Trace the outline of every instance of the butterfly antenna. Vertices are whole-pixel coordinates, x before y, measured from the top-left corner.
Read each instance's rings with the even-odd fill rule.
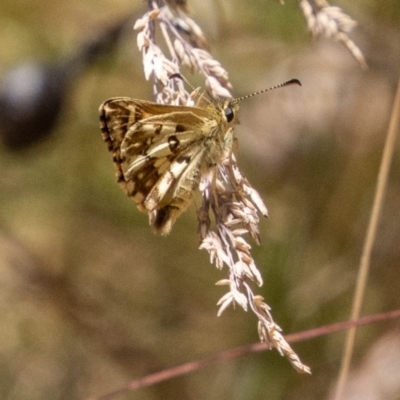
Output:
[[[187,86],[189,86],[192,90],[196,90],[196,89],[184,76],[179,73],[174,73],[169,76],[169,79],[178,78],[185,82]]]
[[[258,91],[232,100],[230,104],[237,104],[241,101],[243,100],[268,91],[287,86],[294,84],[296,84],[300,86],[302,86],[300,81],[297,79],[292,79],[287,81],[269,88]]]
[[[187,86],[188,86],[192,89],[193,93],[192,94],[196,93],[196,97],[200,88],[195,88],[184,76],[179,73],[174,73],[169,76],[169,79],[178,78],[185,82]],[[203,92],[200,96],[198,101],[200,101],[202,99],[210,103],[210,101],[205,97]]]

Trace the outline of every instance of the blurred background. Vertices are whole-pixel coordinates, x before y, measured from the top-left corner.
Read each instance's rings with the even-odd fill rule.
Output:
[[[72,0],[68,2],[21,0],[2,0],[0,7],[0,171],[0,399],[81,399],[110,392],[132,379],[225,350],[258,341],[254,316],[231,308],[218,319],[216,303],[226,288],[213,285],[226,274],[210,265],[207,253],[199,250],[194,206],[178,220],[169,237],[152,235],[147,218],[121,190],[114,180],[114,167],[99,130],[98,107],[107,97],[124,96],[151,100],[151,83],[145,81],[132,23],[147,10],[143,1],[113,0]],[[252,250],[265,281],[258,291],[272,308],[273,316],[286,334],[348,319],[357,271],[375,188],[377,174],[399,73],[400,57],[400,9],[398,0],[332,1],[359,23],[351,37],[363,52],[370,68],[363,71],[342,45],[327,41],[312,42],[297,1],[288,0],[284,6],[272,1],[202,1],[200,6],[190,1],[192,15],[208,37],[212,53],[229,72],[236,97],[297,77],[304,86],[284,88],[249,99],[241,105],[241,124],[236,130],[240,145],[239,165],[270,208],[270,218],[260,223],[262,245]],[[298,375],[276,351],[255,354],[119,397],[123,399],[256,399],[329,399],[339,369],[345,333],[337,333],[293,345],[303,362],[312,368],[313,376]],[[400,324],[394,321],[359,328],[346,399],[400,399]],[[400,268],[400,159],[397,147],[372,262],[363,315],[399,308]]]

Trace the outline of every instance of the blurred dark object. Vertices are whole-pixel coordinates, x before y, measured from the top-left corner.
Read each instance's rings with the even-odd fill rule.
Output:
[[[5,76],[0,86],[0,139],[9,149],[18,150],[26,148],[35,144],[49,136],[57,121],[66,98],[67,92],[72,82],[92,63],[97,60],[99,56],[112,50],[131,18],[124,20],[113,26],[94,39],[82,45],[78,51],[69,58],[53,64],[45,64],[32,60],[15,68]]]

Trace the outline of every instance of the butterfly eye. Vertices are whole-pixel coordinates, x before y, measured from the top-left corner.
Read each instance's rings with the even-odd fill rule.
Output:
[[[231,122],[233,120],[234,116],[234,112],[232,108],[228,106],[224,110],[225,117],[227,121],[227,122]]]

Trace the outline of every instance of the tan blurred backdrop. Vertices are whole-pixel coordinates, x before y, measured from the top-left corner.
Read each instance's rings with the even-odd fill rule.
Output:
[[[145,81],[134,32],[129,27],[114,48],[72,81],[58,122],[49,139],[22,151],[12,151],[3,145],[0,150],[0,399],[82,399],[118,388],[128,380],[258,340],[254,317],[239,310],[229,310],[217,319],[215,304],[224,292],[213,284],[226,275],[209,264],[207,253],[199,251],[194,206],[179,219],[169,237],[153,236],[146,218],[116,185],[111,157],[101,139],[97,111],[101,102],[112,96],[127,96],[151,100],[151,83]],[[253,253],[266,283],[258,292],[265,297],[278,324],[288,333],[344,320],[349,316],[356,274],[375,188],[376,179],[400,66],[400,8],[398,0],[333,1],[360,23],[351,36],[364,53],[370,68],[364,72],[341,44],[324,41],[314,43],[307,32],[306,23],[295,0],[282,5],[272,1],[190,1],[192,15],[208,36],[212,53],[229,72],[236,97],[298,77],[304,86],[286,88],[249,99],[241,106],[241,124],[236,130],[240,145],[239,162],[243,171],[267,203],[271,219],[261,221],[262,247],[253,246]],[[301,359],[314,370],[311,376],[299,376],[277,352],[256,354],[119,397],[123,399],[219,399],[327,399],[338,372],[344,338],[343,332],[294,345]],[[18,65],[29,60],[56,62],[73,53],[80,45],[130,13],[139,16],[146,10],[145,2],[122,0],[86,0],[63,2],[47,0],[2,0],[0,6],[0,79]],[[363,314],[369,314],[398,308],[400,284],[400,195],[399,152],[397,147],[373,258]],[[383,349],[376,364],[399,351],[399,325],[392,322],[360,328],[358,332],[353,376],[372,386],[367,393],[379,393],[374,397],[364,397],[362,383],[351,398],[392,399],[400,397],[399,386],[382,383],[367,365],[378,343]],[[400,366],[393,361],[386,373],[400,378]],[[202,82],[186,73],[190,81]]]

